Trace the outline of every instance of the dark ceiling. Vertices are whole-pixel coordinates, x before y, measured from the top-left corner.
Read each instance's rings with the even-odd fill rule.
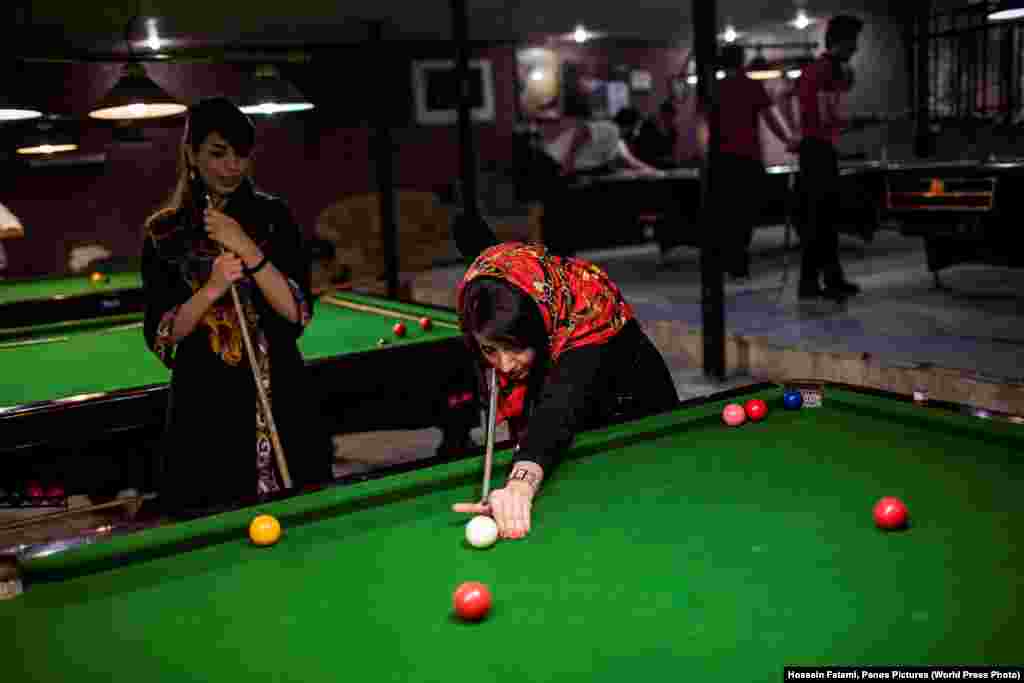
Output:
[[[445,0],[381,0],[341,3],[336,0],[219,0],[208,2],[193,0],[117,0],[94,4],[84,0],[6,0],[3,14],[10,14],[4,42],[24,57],[109,55],[125,49],[124,32],[132,16],[159,16],[161,35],[174,41],[169,48],[231,47],[240,49],[360,43],[369,37],[366,21],[387,21],[384,38],[446,40],[451,36],[451,9]],[[468,0],[471,38],[488,41],[520,40],[533,35],[567,33],[581,21],[587,28],[617,37],[663,41],[686,40],[690,35],[691,0],[636,0],[626,3],[601,3],[590,0]],[[795,40],[801,35],[785,26],[801,5],[813,16],[825,16],[841,11],[886,16],[891,3],[878,0],[721,0],[718,5],[721,25],[729,22],[741,29],[790,33]]]

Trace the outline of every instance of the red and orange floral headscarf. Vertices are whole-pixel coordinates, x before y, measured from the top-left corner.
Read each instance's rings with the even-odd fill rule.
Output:
[[[464,333],[468,334],[464,313],[464,293],[468,284],[479,277],[495,278],[516,287],[538,304],[549,341],[548,354],[554,364],[564,352],[581,347],[604,343],[617,334],[634,315],[632,308],[625,300],[617,286],[600,267],[583,259],[552,256],[542,244],[510,242],[497,245],[482,252],[468,269],[457,291],[457,306]],[[499,371],[499,391],[498,422],[522,415],[526,396],[526,382],[515,382]]]

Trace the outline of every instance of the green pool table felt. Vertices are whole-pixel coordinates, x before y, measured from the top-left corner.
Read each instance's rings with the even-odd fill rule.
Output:
[[[0,343],[0,408],[53,399],[166,383],[169,379],[169,370],[146,348],[140,322],[110,326],[94,322],[85,322],[75,328],[49,329],[41,335]],[[457,316],[452,312],[347,293],[334,298],[362,305],[383,306],[392,311],[418,317],[428,316],[437,322],[430,331],[422,331],[415,321],[406,320],[407,336],[399,338],[391,330],[398,318],[348,309],[321,299],[315,303],[313,320],[300,339],[300,349],[307,360],[378,349],[377,339],[385,338],[390,346],[414,344],[427,340],[440,340],[456,335]]]
[[[150,681],[212,680],[363,681],[582,681],[667,680],[780,681],[783,665],[1019,664],[1024,590],[1023,428],[925,409],[883,398],[830,389],[822,408],[783,411],[780,389],[751,393],[770,402],[766,421],[731,429],[720,422],[723,400],[583,434],[535,503],[533,529],[526,539],[476,551],[463,543],[464,518],[449,509],[479,495],[480,460],[461,461],[126,536],[26,563],[27,593],[0,605],[0,657],[11,680],[111,681],[139,675]],[[452,616],[451,595],[460,581],[486,582],[494,594],[494,609],[482,623],[467,624]],[[873,526],[871,507],[882,495],[900,496],[909,505],[912,527],[894,534]],[[246,524],[257,513],[275,514],[285,527],[283,539],[272,548],[256,548],[246,540]]]

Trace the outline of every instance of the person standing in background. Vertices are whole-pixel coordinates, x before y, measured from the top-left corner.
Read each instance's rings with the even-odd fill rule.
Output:
[[[805,68],[794,89],[783,95],[780,105],[790,124],[795,129],[795,117],[792,110],[793,99],[798,100],[801,138],[798,145],[791,145],[789,150],[798,152],[800,165],[799,182],[802,213],[801,229],[802,261],[798,296],[802,300],[825,298],[839,301],[859,293],[860,287],[846,279],[840,262],[837,224],[839,201],[839,183],[838,144],[840,134],[849,121],[845,113],[847,96],[854,84],[854,73],[849,64],[858,47],[859,37],[864,25],[860,19],[845,14],[832,18],[826,31],[826,51],[814,62]]]

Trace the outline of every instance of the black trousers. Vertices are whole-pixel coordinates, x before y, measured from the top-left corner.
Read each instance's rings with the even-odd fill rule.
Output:
[[[800,282],[802,287],[815,287],[823,276],[826,285],[845,280],[839,259],[839,244],[837,224],[840,191],[838,157],[836,150],[831,144],[820,140],[806,139],[801,143],[799,151],[800,170],[799,177],[799,204],[800,218],[798,226],[802,248],[802,256]]]
[[[752,241],[753,231],[763,207],[766,179],[764,165],[760,160],[731,154],[719,154],[712,169],[713,221],[705,228],[720,230],[722,251],[725,270],[735,277],[747,277],[750,273],[749,247]]]

